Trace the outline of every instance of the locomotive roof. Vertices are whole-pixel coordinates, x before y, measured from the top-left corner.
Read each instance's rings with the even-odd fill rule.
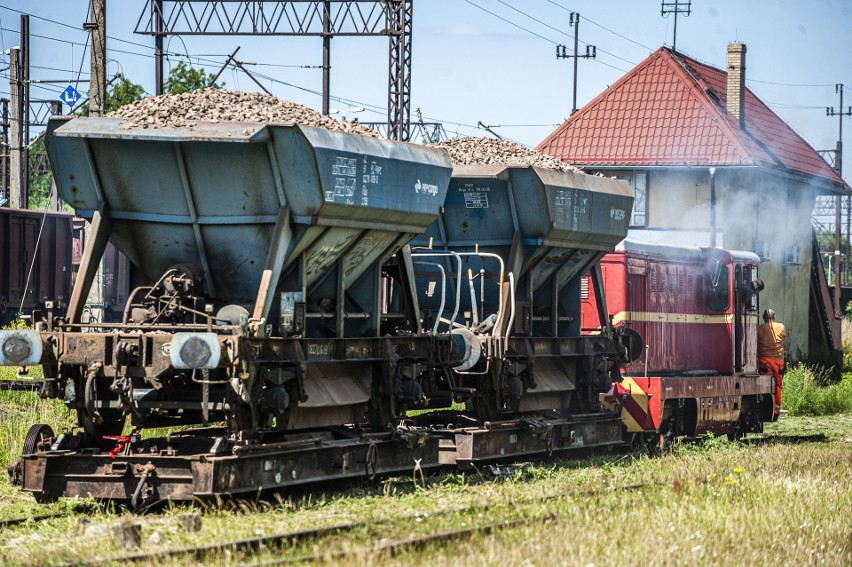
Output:
[[[762,260],[754,253],[749,251],[731,250],[719,248],[674,245],[640,241],[629,239],[625,239],[616,247],[616,251],[620,251],[651,255],[666,256],[697,260],[704,259],[715,252],[729,255],[733,261],[754,264],[759,264]]]

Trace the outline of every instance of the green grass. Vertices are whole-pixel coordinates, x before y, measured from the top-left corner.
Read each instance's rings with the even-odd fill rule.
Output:
[[[849,565],[852,558],[852,485],[848,481],[852,443],[852,414],[829,417],[786,417],[766,427],[769,434],[826,433],[829,441],[794,444],[781,441],[762,443],[735,443],[715,437],[700,445],[680,443],[662,458],[650,459],[645,453],[581,455],[552,462],[536,462],[510,479],[498,480],[483,473],[449,471],[427,477],[428,488],[415,487],[407,475],[325,492],[284,495],[270,503],[248,502],[226,510],[205,510],[199,506],[175,506],[158,515],[137,518],[117,509],[99,508],[90,516],[66,516],[34,524],[7,528],[0,533],[0,564],[75,563],[129,552],[114,541],[111,528],[124,521],[142,522],[142,551],[238,539],[358,521],[383,522],[372,527],[282,549],[214,554],[203,563],[226,564],[317,554],[330,564],[367,565],[386,564],[470,565],[759,564]],[[372,550],[380,543],[521,518],[535,520],[526,525],[394,555]],[[65,511],[82,504],[72,499],[48,505],[38,504],[2,479],[0,483],[0,518]],[[186,531],[177,517],[190,511],[204,513],[200,531]],[[199,564],[202,560],[183,557],[156,561],[158,565]],[[640,490],[618,490],[616,487],[645,483]],[[342,560],[332,554],[345,549],[354,554]]]
[[[0,466],[4,472],[6,467],[20,456],[22,446],[27,430],[35,423],[47,423],[57,434],[76,423],[76,416],[68,412],[60,400],[47,400],[39,398],[36,392],[1,391],[0,396]]]
[[[829,415],[848,412],[852,412],[852,372],[847,372],[843,374],[839,382],[832,383],[825,374],[800,365],[787,372],[783,380],[782,397],[782,407],[793,415]]]

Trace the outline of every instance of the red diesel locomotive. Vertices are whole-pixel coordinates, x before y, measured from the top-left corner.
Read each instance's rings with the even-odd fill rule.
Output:
[[[605,256],[601,262],[608,311],[614,324],[634,330],[633,360],[622,368],[624,380],[603,397],[604,405],[621,415],[627,442],[643,436],[659,435],[662,443],[674,436],[694,436],[710,432],[734,437],[749,432],[760,432],[764,422],[773,420],[773,382],[771,376],[759,374],[756,353],[756,331],[758,323],[758,293],[763,286],[757,276],[759,258],[751,252],[737,252],[716,248],[681,247],[625,240],[616,251]],[[592,326],[597,319],[595,298],[584,284],[582,313],[584,332],[596,332]]]

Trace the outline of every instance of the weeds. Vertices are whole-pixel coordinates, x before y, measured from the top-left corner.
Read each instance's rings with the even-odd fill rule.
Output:
[[[3,469],[11,463],[19,458],[26,433],[30,426],[36,423],[44,423],[50,425],[56,434],[75,425],[75,419],[59,400],[42,399],[32,392],[12,392],[0,392],[0,465]]]
[[[840,381],[833,384],[823,372],[800,365],[787,372],[783,380],[782,399],[782,407],[792,415],[829,415],[852,412],[852,373],[844,373]]]

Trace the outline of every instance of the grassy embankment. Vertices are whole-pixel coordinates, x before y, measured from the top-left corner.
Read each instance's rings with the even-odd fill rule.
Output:
[[[183,557],[156,560],[157,565],[183,565],[189,563],[233,564],[317,554],[329,564],[372,565],[376,564],[485,565],[727,564],[852,565],[852,483],[847,482],[852,460],[852,373],[836,384],[823,385],[823,374],[799,367],[789,372],[784,383],[784,405],[791,414],[767,426],[767,433],[781,435],[824,433],[829,439],[798,444],[783,440],[732,442],[716,437],[701,444],[676,444],[671,453],[652,460],[645,453],[584,455],[549,463],[534,463],[511,478],[500,480],[483,473],[444,472],[427,477],[427,490],[414,486],[410,477],[386,478],[374,484],[303,495],[285,495],[269,503],[248,503],[231,510],[205,510],[199,506],[173,506],[157,516],[135,517],[124,511],[102,506],[86,517],[69,513],[92,503],[76,499],[39,505],[0,475],[0,519],[63,512],[62,517],[0,530],[0,564],[74,563],[129,553],[112,536],[114,526],[128,522],[142,522],[142,552],[237,539],[357,521],[377,522],[374,526],[304,544],[250,554],[227,553],[189,560]],[[75,421],[58,400],[39,400],[35,393],[0,392],[0,466],[4,467],[19,454],[23,437],[31,422],[46,422],[58,432]],[[521,525],[392,555],[375,549],[385,542],[516,520],[528,521]],[[200,531],[186,531],[178,516],[191,512],[203,512]],[[847,414],[813,417],[809,415],[834,411]],[[352,553],[344,559],[334,555],[340,551]],[[642,485],[627,491],[618,487]]]
[[[332,564],[341,561],[332,553],[349,549],[347,564],[551,564],[781,564],[848,565],[852,559],[852,485],[848,481],[852,451],[852,415],[821,417],[786,417],[766,427],[769,434],[826,433],[829,441],[794,444],[781,441],[732,443],[718,437],[699,445],[676,445],[672,453],[652,460],[643,453],[590,455],[548,463],[535,463],[513,477],[500,481],[486,474],[450,472],[427,477],[428,490],[413,486],[411,477],[397,477],[326,493],[284,496],[271,504],[251,503],[230,511],[204,511],[200,531],[186,531],[177,516],[201,507],[175,506],[158,515],[138,518],[119,510],[98,507],[91,516],[68,516],[1,530],[0,564],[38,564],[81,561],[127,553],[112,537],[112,527],[123,522],[142,521],[142,551],[238,539],[364,520],[385,523],[290,548],[263,550],[248,557],[238,553],[209,556],[204,562],[231,563],[318,554]],[[35,393],[0,393],[1,463],[4,467],[15,454],[14,445],[35,418],[59,429],[73,421],[58,401],[37,401]],[[527,524],[391,556],[372,550],[383,542],[527,518]],[[1,478],[0,483],[0,519],[71,510],[87,502],[78,499],[40,505]],[[160,565],[186,565],[186,557],[156,561]],[[617,488],[637,484],[644,486],[629,491]]]

